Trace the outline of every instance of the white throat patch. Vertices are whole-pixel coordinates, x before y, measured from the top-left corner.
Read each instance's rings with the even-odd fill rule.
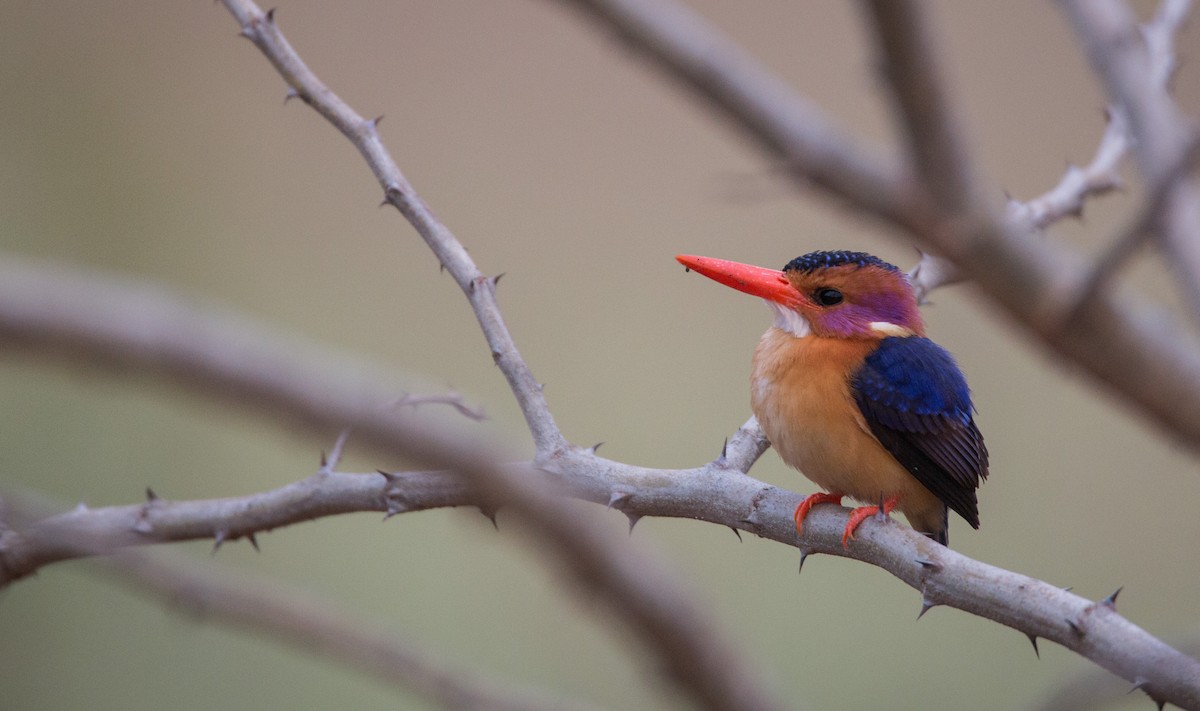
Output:
[[[798,312],[780,304],[763,299],[774,314],[774,326],[798,338],[803,338],[811,334],[811,327],[808,321]]]

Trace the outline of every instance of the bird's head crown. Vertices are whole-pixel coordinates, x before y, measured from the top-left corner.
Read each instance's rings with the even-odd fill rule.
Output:
[[[799,297],[796,309],[806,320],[815,335],[848,338],[924,335],[924,327],[911,286],[905,274],[895,266],[868,253],[851,251],[816,251],[794,258],[784,268],[783,273]]]
[[[783,272],[796,271],[807,273],[821,269],[837,267],[844,265],[853,265],[860,268],[870,266],[877,267],[893,273],[899,273],[899,268],[868,253],[852,251],[839,250],[837,251],[816,251],[797,257],[784,266]]]

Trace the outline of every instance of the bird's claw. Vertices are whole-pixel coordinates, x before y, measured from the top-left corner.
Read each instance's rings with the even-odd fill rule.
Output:
[[[854,532],[863,521],[873,516],[882,522],[889,520],[890,513],[901,499],[898,495],[881,500],[879,505],[859,507],[852,510],[850,516],[843,533],[842,542],[844,548],[848,549],[850,540],[854,538]]]
[[[813,507],[818,504],[827,503],[832,503],[841,505],[843,494],[833,492],[829,493],[819,492],[808,496],[798,505],[794,514],[794,519],[798,536],[803,534],[803,521]]]

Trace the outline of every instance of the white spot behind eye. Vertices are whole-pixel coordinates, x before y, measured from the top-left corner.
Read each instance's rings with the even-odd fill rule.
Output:
[[[886,336],[903,337],[915,336],[915,332],[908,328],[900,325],[889,322],[871,322],[868,325],[871,330]]]

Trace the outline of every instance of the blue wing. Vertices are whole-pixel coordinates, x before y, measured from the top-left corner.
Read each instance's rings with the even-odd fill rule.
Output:
[[[988,473],[988,454],[981,434],[973,421],[970,394],[964,378],[950,354],[928,339],[919,337],[891,337],[882,340],[878,348],[866,358],[851,382],[857,404],[872,432],[884,446],[916,479],[976,529],[979,525],[976,489]]]

